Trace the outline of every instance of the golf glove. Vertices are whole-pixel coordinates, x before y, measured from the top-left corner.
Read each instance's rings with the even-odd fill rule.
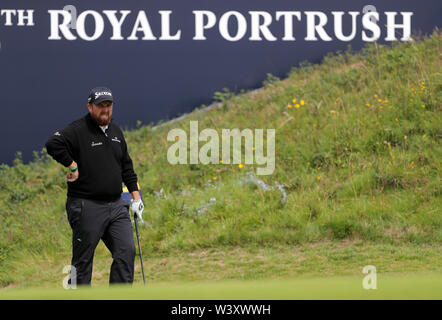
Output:
[[[142,213],[144,209],[144,205],[142,201],[143,200],[133,200],[132,198],[131,203],[131,208],[132,212],[140,222],[143,222],[142,215]]]

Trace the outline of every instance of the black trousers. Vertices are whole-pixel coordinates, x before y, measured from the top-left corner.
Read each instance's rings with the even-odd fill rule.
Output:
[[[71,265],[75,268],[75,278],[71,269],[70,283],[75,279],[77,285],[88,285],[91,283],[94,252],[101,238],[112,254],[113,261],[110,271],[109,283],[132,283],[134,276],[134,263],[136,251],[134,242],[132,225],[129,214],[129,205],[122,199],[111,202],[106,202],[68,197],[66,204],[66,209],[69,223],[72,229],[72,261]]]

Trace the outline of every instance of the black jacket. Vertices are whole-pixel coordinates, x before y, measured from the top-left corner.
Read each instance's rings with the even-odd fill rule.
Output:
[[[67,168],[71,164],[73,160],[78,164],[79,178],[73,182],[68,182],[68,197],[72,197],[106,201],[114,200],[120,197],[122,190],[122,181],[125,184],[130,192],[138,190],[137,183],[137,176],[134,171],[132,161],[128,153],[125,139],[121,130],[117,125],[111,122],[105,134],[92,117],[88,113],[86,116],[69,124],[66,128],[55,133],[46,143],[47,152],[58,162]]]

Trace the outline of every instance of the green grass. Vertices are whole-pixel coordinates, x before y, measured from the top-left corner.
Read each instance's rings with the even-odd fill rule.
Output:
[[[377,276],[376,289],[364,289],[362,285],[362,277],[355,277],[347,276],[319,278],[303,278],[279,280],[244,281],[163,283],[145,286],[139,285],[128,287],[117,286],[111,287],[80,288],[68,290],[62,288],[30,289],[0,291],[0,299],[50,299],[54,300],[85,299],[124,299],[137,300],[141,299],[160,300],[261,300],[336,299],[366,300],[381,299],[393,299],[397,300],[408,299],[418,300],[425,299],[439,300],[442,296],[442,275],[438,274],[388,275]]]
[[[363,266],[372,265],[376,266],[378,275],[392,274],[399,271],[413,274],[422,272],[439,273],[442,269],[442,263],[440,258],[441,250],[440,246],[369,244],[362,242],[334,241],[292,246],[283,245],[269,246],[224,247],[189,250],[174,249],[161,252],[143,252],[146,278],[150,285],[180,282],[224,281],[241,280],[247,281],[256,280],[272,280],[294,279],[299,277],[322,278],[328,276],[334,277],[339,276],[362,277]],[[70,265],[70,252],[66,251],[55,255],[43,255],[21,256],[15,261],[9,264],[10,270],[9,275],[17,281],[6,288],[49,287],[62,287],[62,281],[67,275],[62,272],[65,265]],[[92,286],[102,286],[108,283],[110,267],[112,260],[109,253],[103,244],[99,244],[95,255]],[[136,257],[134,284],[142,283],[140,262]]]
[[[359,52],[345,52],[327,56],[320,65],[303,64],[301,68],[293,68],[283,81],[270,75],[260,91],[233,93],[226,90],[214,94],[218,105],[208,110],[192,113],[181,120],[155,127],[142,118],[138,129],[125,132],[146,204],[144,215],[147,224],[141,228],[143,251],[153,281],[169,281],[225,279],[264,279],[280,273],[282,278],[296,277],[304,273],[319,277],[326,268],[331,275],[356,275],[370,257],[383,257],[376,260],[378,268],[389,260],[388,272],[440,270],[442,234],[441,195],[441,116],[442,94],[441,59],[442,35],[437,29],[431,37],[408,43],[395,43],[391,47],[371,44]],[[71,235],[64,207],[66,194],[65,169],[47,157],[43,149],[30,164],[23,164],[18,156],[13,166],[0,165],[0,286],[47,286],[59,282],[62,266],[70,263]],[[199,130],[212,127],[220,134],[222,129],[276,129],[276,169],[272,175],[255,177],[255,165],[171,165],[167,161],[167,150],[173,144],[167,141],[167,133],[174,128],[181,128],[189,133],[189,120],[198,120]],[[98,248],[94,271],[100,283],[105,282],[110,262],[108,255],[103,248]],[[277,259],[274,264],[269,257],[284,256],[280,253],[314,247],[312,256],[305,253],[300,268],[297,259]],[[247,253],[243,258],[234,248],[244,248],[241,252],[271,248],[262,265]],[[188,257],[212,250],[221,254],[207,260],[201,270],[195,270],[197,262]],[[183,262],[182,271],[160,267],[160,261],[171,267],[182,254]],[[271,188],[266,191],[256,184],[257,178]],[[216,276],[223,265],[230,276]],[[367,260],[357,249],[367,247]],[[336,264],[326,252],[336,252]],[[349,263],[348,268],[341,266],[343,261]],[[296,108],[302,99],[305,103]]]

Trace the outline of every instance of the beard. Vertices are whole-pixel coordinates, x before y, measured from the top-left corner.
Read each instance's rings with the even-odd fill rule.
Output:
[[[97,115],[91,114],[91,115],[95,121],[96,121],[99,126],[104,126],[108,125],[111,121],[111,114],[105,113],[101,113]]]

